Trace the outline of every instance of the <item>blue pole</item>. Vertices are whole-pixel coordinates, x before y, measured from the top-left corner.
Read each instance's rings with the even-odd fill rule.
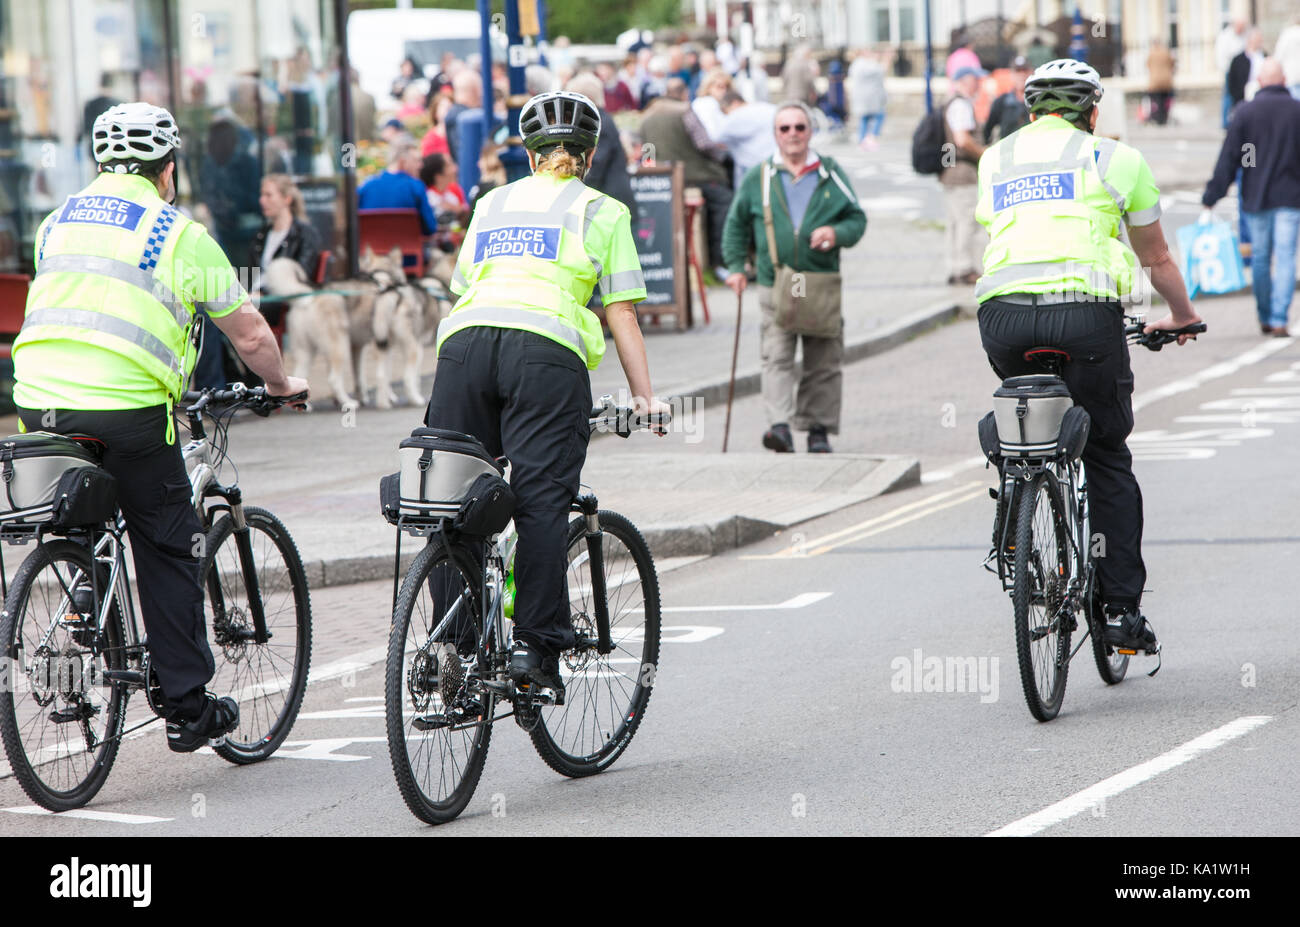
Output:
[[[490,32],[491,24],[491,0],[477,0],[477,8],[481,22],[480,47],[484,108],[489,124],[492,108],[493,95],[492,72],[492,61]],[[476,152],[473,160],[477,160]],[[462,153],[462,159],[466,156]]]
[[[523,51],[517,0],[505,0],[505,10],[508,53],[508,71],[509,89],[508,98],[514,98],[526,92],[525,69],[521,58],[514,57]],[[510,182],[528,176],[529,172],[526,153],[521,145],[512,145],[502,156],[501,160],[507,172],[507,178]],[[509,106],[506,121],[511,136],[517,135],[521,108]]]
[[[925,45],[925,95],[926,113],[932,112],[933,102],[931,86],[931,79],[933,75],[932,60],[933,55],[931,29],[931,5],[930,0],[925,0],[924,11]]]
[[[537,40],[539,45],[539,61],[545,67],[549,67],[547,57],[540,49],[545,47],[548,42],[547,17],[547,0],[537,0],[537,12],[539,24],[539,34]]]

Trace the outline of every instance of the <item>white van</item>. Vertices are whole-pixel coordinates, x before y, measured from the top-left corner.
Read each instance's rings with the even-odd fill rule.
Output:
[[[480,51],[481,19],[476,11],[427,9],[378,9],[355,11],[349,14],[347,25],[348,54],[352,66],[358,71],[361,87],[374,97],[377,107],[383,110],[395,109],[399,102],[390,96],[391,85],[400,73],[401,62],[408,56],[413,57],[430,78],[437,74],[443,53],[451,52],[463,60]],[[506,56],[505,33],[494,25],[490,27],[493,59],[505,61]]]

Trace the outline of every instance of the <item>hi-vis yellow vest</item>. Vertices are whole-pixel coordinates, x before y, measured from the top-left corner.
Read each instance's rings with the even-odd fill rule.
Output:
[[[988,228],[991,240],[984,253],[984,273],[975,287],[978,302],[1006,293],[1060,293],[1064,300],[1116,300],[1131,292],[1138,269],[1136,256],[1117,238],[1121,217],[1138,226],[1159,217],[1158,192],[1149,180],[1149,169],[1136,151],[1115,141],[1080,131],[1058,116],[1045,116],[1001,140],[981,157],[977,219]],[[1133,194],[1142,198],[1141,205],[1128,201]]]
[[[478,203],[452,279],[452,291],[463,295],[438,328],[437,347],[458,330],[477,325],[519,329],[539,334],[574,350],[590,369],[595,369],[606,351],[600,321],[585,305],[597,287],[606,305],[614,301],[645,299],[644,279],[631,234],[628,207],[573,178],[562,180],[546,175],[536,175],[491,191]]]
[[[25,346],[41,342],[58,342],[60,359],[74,368],[87,349],[106,349],[119,357],[124,370],[143,368],[174,402],[180,396],[196,361],[197,351],[190,336],[196,309],[181,297],[183,268],[172,259],[182,234],[192,222],[158,197],[151,183],[140,176],[105,173],[69,200],[46,222],[37,241],[36,274],[30,288],[24,323],[12,350],[18,365]],[[92,410],[104,408],[102,394],[89,390],[73,408]]]

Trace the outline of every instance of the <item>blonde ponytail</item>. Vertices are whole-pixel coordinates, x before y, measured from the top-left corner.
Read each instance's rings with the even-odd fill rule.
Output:
[[[585,152],[579,155],[575,155],[562,146],[557,146],[544,156],[539,158],[535,172],[537,174],[549,174],[560,179],[565,179],[575,177],[581,177],[585,171]]]

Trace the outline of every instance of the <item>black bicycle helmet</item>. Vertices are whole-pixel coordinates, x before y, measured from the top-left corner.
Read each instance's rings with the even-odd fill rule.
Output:
[[[567,91],[553,91],[536,95],[525,104],[520,113],[520,132],[526,149],[539,152],[561,145],[577,153],[596,148],[601,128],[601,119],[599,111],[589,98],[581,94]]]
[[[1101,100],[1103,91],[1099,75],[1092,67],[1072,59],[1058,59],[1043,64],[1030,76],[1025,85],[1025,102],[1030,112],[1037,115],[1048,113],[1073,114],[1086,114]]]

